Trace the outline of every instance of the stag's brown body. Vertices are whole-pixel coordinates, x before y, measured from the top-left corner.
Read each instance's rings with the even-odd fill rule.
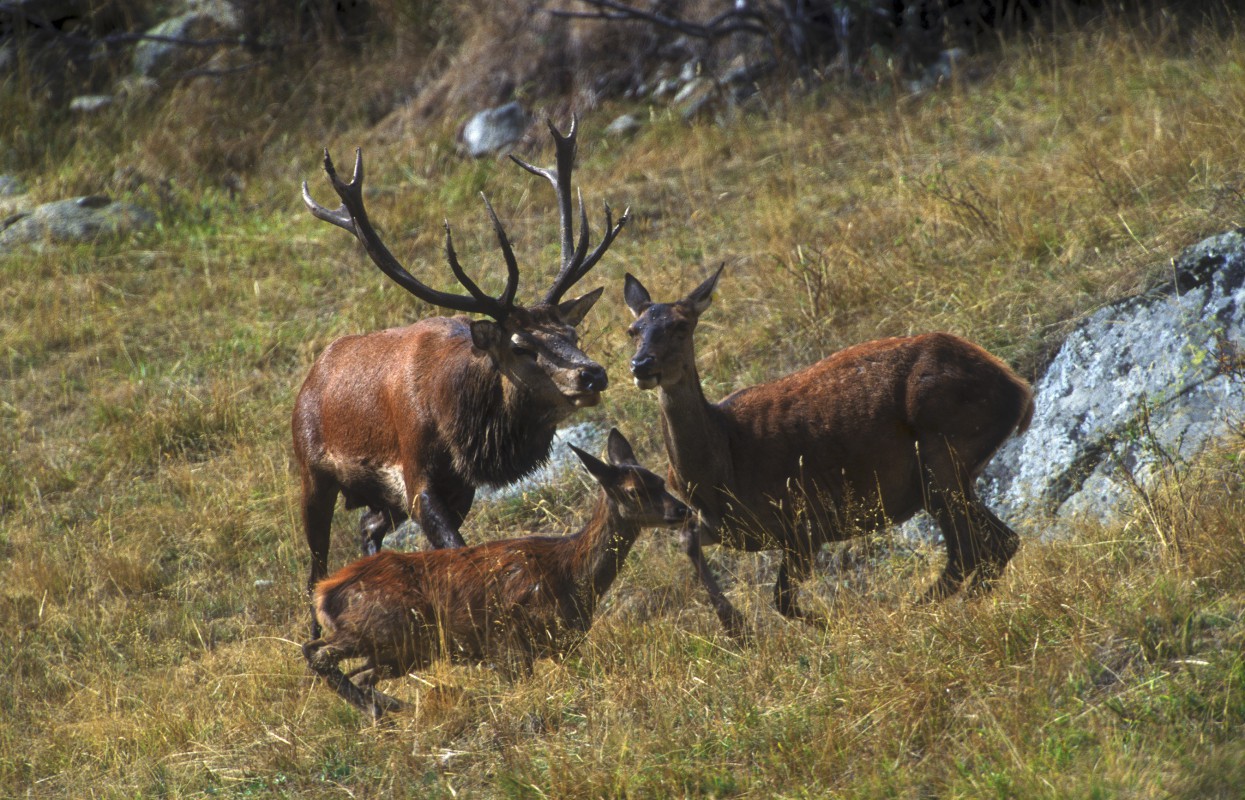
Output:
[[[700,531],[683,542],[727,630],[739,636],[741,619],[722,593],[698,548],[706,541],[746,550],[781,549],[785,552],[775,587],[775,603],[784,616],[802,617],[791,581],[805,577],[820,546],[905,520],[924,508],[938,521],[948,552],[946,568],[927,596],[942,597],[954,592],[971,573],[986,586],[1014,554],[1019,537],[978,500],[973,483],[1007,437],[1028,427],[1034,408],[1029,385],[983,348],[945,332],[879,340],[851,347],[783,378],[737,391],[714,405],[704,397],[696,368],[692,335],[700,313],[707,309],[720,272],[676,303],[653,303],[640,283],[628,275],[627,301],[637,318],[630,331],[638,347],[631,366],[638,386],[658,389],[672,485],[701,515]]]
[[[461,547],[464,543],[459,531],[479,486],[511,484],[546,460],[557,424],[577,408],[595,405],[608,382],[605,370],[579,349],[576,328],[600,295],[600,289],[573,300],[561,301],[563,294],[597,264],[627,220],[626,212],[615,226],[607,205],[605,237],[589,254],[586,217],[580,204],[581,230],[577,245],[572,234],[571,176],[575,154],[575,124],[565,137],[550,124],[557,152],[557,169],[540,169],[515,159],[524,168],[549,180],[556,189],[561,215],[562,265],[552,286],[540,302],[526,307],[515,302],[519,271],[508,239],[491,206],[485,200],[507,267],[507,284],[497,298],[484,293],[459,265],[447,222],[445,244],[447,263],[468,294],[458,295],[432,289],[411,276],[391,254],[369,222],[363,200],[362,154],[357,155],[352,181],[340,181],[326,152],[325,170],[343,205],[333,211],[316,204],[304,183],[304,202],[316,217],[354,233],[380,271],[420,299],[449,310],[489,315],[488,320],[462,316],[430,318],[409,326],[337,339],[317,359],[297,398],[292,421],[294,450],[301,474],[303,527],[311,554],[308,589],[326,574],[331,522],[337,498],[342,494],[348,507],[367,507],[360,526],[364,553],[376,553],[386,532],[412,515],[434,547]]]
[[[564,656],[590,629],[598,600],[609,590],[642,527],[678,527],[685,521],[689,509],[665,491],[662,479],[637,465],[626,442],[615,431],[611,436],[609,465],[577,451],[603,488],[590,519],[580,532],[568,537],[531,536],[461,548],[408,553],[384,551],[344,567],[317,585],[314,595],[315,612],[326,634],[303,647],[310,666],[350,702],[376,716],[396,705],[372,688],[376,680],[420,669],[441,658],[462,663],[496,663],[512,670],[529,670],[536,658]],[[337,665],[350,658],[363,658],[365,663],[347,677]]]

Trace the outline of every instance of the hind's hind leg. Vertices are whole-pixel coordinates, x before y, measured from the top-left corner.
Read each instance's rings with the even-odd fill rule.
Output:
[[[935,519],[942,533],[947,552],[947,562],[942,574],[925,595],[925,600],[939,600],[954,594],[971,574],[973,588],[988,590],[1019,547],[1019,536],[981,503],[974,490],[972,477],[966,474],[948,446],[942,442],[928,444],[921,442],[921,465],[925,480],[924,507]]]
[[[978,520],[978,528],[982,533],[984,541],[984,557],[979,567],[972,577],[970,588],[979,591],[986,592],[993,588],[1005,567],[1018,550],[1020,541],[1019,535],[1001,520],[979,500],[969,510],[974,519]]]

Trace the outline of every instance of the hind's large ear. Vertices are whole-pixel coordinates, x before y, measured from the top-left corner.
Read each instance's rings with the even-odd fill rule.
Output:
[[[572,451],[576,454],[596,481],[604,486],[612,480],[618,473],[617,469],[573,445],[568,445]]]
[[[607,444],[607,452],[610,463],[616,467],[627,466],[639,466],[637,459],[629,442],[617,429],[611,429]]]
[[[563,302],[558,305],[559,315],[574,328],[579,325],[602,294],[604,287],[599,287],[594,290],[573,300]]]
[[[625,301],[634,316],[639,317],[651,303],[651,296],[641,282],[628,272],[625,276],[624,295]]]
[[[719,279],[725,267],[725,261],[716,272],[694,290],[681,302],[691,307],[694,313],[699,316],[709,307]]]

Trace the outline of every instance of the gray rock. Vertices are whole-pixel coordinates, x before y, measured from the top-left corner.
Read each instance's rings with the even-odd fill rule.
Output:
[[[191,41],[217,37],[238,31],[241,23],[238,14],[231,4],[222,0],[206,1],[188,4],[188,10],[149,29],[146,34],[155,37]],[[159,77],[177,69],[185,69],[210,57],[212,49],[156,39],[147,39],[139,42],[134,49],[133,65],[136,75],[147,77]]]
[[[529,124],[528,114],[519,102],[513,101],[502,106],[477,113],[463,126],[462,141],[471,157],[480,157],[502,151],[519,141]]]
[[[622,137],[631,135],[640,129],[643,124],[638,117],[632,114],[625,114],[612,121],[605,129],[605,133],[609,135]]]
[[[23,194],[27,191],[21,181],[16,177],[9,175],[0,174],[0,196],[14,196]]]
[[[44,204],[26,212],[16,214],[0,222],[0,254],[22,245],[41,246],[46,243],[81,242],[126,235],[153,227],[156,220],[152,212],[137,206],[114,202],[104,195],[93,195]]]
[[[1068,337],[1036,386],[1036,413],[1028,433],[1005,444],[983,475],[983,498],[1016,527],[1040,533],[1053,520],[1090,519],[1105,522],[1127,512],[1136,495],[1130,481],[1146,487],[1161,467],[1186,461],[1227,433],[1232,422],[1245,419],[1245,394],[1237,378],[1219,371],[1215,353],[1222,341],[1245,345],[1245,228],[1208,239],[1184,252],[1175,264],[1173,285],[1099,310]]]
[[[113,97],[110,95],[81,95],[74,97],[70,102],[68,110],[79,113],[88,114],[97,112],[113,104]]]

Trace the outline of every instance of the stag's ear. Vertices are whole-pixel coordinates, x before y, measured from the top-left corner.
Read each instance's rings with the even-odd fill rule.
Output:
[[[610,463],[615,466],[639,466],[637,459],[629,442],[617,429],[611,429],[607,444],[607,452]]]
[[[613,467],[588,453],[573,445],[568,445],[574,453],[578,456],[595,480],[604,486],[613,480],[617,474],[617,470]]]
[[[598,287],[597,289],[573,300],[563,302],[558,305],[558,313],[567,323],[574,327],[579,325],[602,294],[604,287]]]
[[[471,322],[471,332],[473,344],[477,349],[487,352],[493,352],[499,347],[504,337],[503,331],[497,323],[490,320],[476,320]]]
[[[714,292],[725,265],[724,262],[716,272],[688,295],[682,302],[690,306],[695,314],[699,316],[709,307]]]
[[[651,303],[651,297],[647,289],[631,273],[625,273],[624,299],[634,316],[639,317]]]

